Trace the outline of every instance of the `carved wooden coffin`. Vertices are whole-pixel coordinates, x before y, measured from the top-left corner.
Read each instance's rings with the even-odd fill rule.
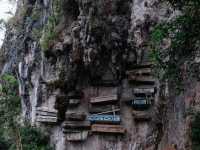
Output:
[[[83,141],[87,139],[88,135],[88,131],[78,131],[74,132],[69,132],[65,134],[66,140],[69,141],[73,141],[71,142],[76,141]]]
[[[151,119],[150,113],[148,113],[140,111],[133,111],[133,116],[135,121],[139,122],[140,121],[151,121],[152,117]]]
[[[89,112],[95,114],[107,114],[115,112],[119,112],[120,110],[119,106],[115,105],[105,105],[101,106],[101,105],[96,106],[94,105],[90,105],[89,108]]]
[[[62,126],[64,129],[90,129],[91,125],[89,121],[65,121]]]
[[[69,99],[69,106],[70,106],[74,107],[79,105],[80,103],[80,99]]]
[[[98,124],[93,124],[92,127],[92,132],[101,133],[111,133],[120,134],[124,134],[125,132],[125,130],[122,126],[118,125],[112,125]]]
[[[65,116],[67,120],[74,121],[84,121],[86,118],[86,114],[82,113],[66,113]]]
[[[89,117],[88,115],[88,120],[92,122],[93,123],[108,123],[119,124],[120,122],[120,116],[118,115],[90,115]]]
[[[91,98],[90,103],[92,104],[103,103],[107,103],[114,102],[118,101],[117,95],[111,95],[107,96],[102,96]]]

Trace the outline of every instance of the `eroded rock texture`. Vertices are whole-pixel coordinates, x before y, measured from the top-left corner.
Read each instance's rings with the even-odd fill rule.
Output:
[[[7,33],[3,48],[5,52],[3,72],[12,71],[17,73],[20,81],[20,91],[23,107],[23,117],[34,125],[40,126],[44,128],[49,132],[52,142],[56,150],[164,150],[173,145],[179,150],[188,150],[186,117],[184,117],[187,94],[181,97],[173,97],[167,83],[160,83],[151,73],[152,65],[148,57],[150,51],[148,44],[150,33],[152,29],[157,23],[170,21],[179,13],[170,7],[167,3],[156,0],[44,0],[19,0],[15,27],[11,26]],[[105,133],[96,133],[94,124],[88,126],[83,124],[88,121],[88,116],[93,114],[103,115],[118,115],[120,118],[120,125],[111,125],[114,129],[114,126],[120,127],[121,130],[110,133],[112,129],[103,129]],[[45,33],[45,26],[55,10],[56,3],[63,3],[59,8],[62,12],[53,31],[56,35],[49,43],[47,51],[41,49],[41,37],[36,35]],[[73,114],[79,114],[79,119],[71,117],[72,122],[76,125],[69,125],[70,116]],[[100,125],[110,125],[106,122],[100,121]],[[105,102],[97,102],[102,100],[103,98]],[[74,142],[76,139],[84,141],[78,141]],[[75,127],[77,125],[82,127]]]

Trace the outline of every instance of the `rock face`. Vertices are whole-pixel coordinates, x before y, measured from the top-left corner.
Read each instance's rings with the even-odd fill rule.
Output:
[[[3,61],[4,65],[2,72],[12,71],[17,73],[20,83],[20,94],[22,99],[24,119],[29,121],[33,124],[47,129],[51,137],[51,142],[54,146],[56,150],[164,150],[170,147],[177,147],[178,150],[189,150],[188,125],[185,116],[185,109],[190,105],[188,101],[192,92],[195,95],[198,91],[188,91],[182,96],[174,96],[167,83],[161,83],[153,76],[152,69],[153,66],[148,57],[150,50],[147,45],[152,28],[157,24],[161,22],[168,22],[176,16],[178,12],[171,8],[167,3],[156,0],[38,0],[18,0],[18,8],[13,25],[8,28],[3,47],[5,60]],[[43,48],[46,43],[46,49]]]

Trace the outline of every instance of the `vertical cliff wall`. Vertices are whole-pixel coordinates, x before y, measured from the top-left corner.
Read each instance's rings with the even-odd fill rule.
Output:
[[[23,115],[24,119],[47,130],[51,138],[51,142],[54,146],[56,150],[166,150],[171,147],[177,147],[178,150],[190,150],[190,144],[188,138],[188,126],[185,115],[186,109],[189,105],[188,99],[189,99],[198,93],[198,84],[192,84],[190,88],[181,96],[177,96],[167,82],[159,81],[153,73],[154,64],[149,59],[150,50],[148,43],[150,39],[150,33],[155,25],[164,22],[169,22],[175,18],[180,12],[171,7],[168,3],[155,0],[36,0],[19,0],[17,12],[15,16],[11,21],[11,25],[8,27],[6,36],[3,46],[4,57],[2,57],[2,72],[12,71],[18,75],[20,83],[20,95],[22,99],[23,111]]]

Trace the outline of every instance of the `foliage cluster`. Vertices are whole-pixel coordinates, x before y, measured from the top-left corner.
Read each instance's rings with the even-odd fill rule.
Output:
[[[182,9],[183,15],[179,16],[173,21],[169,23],[165,23],[157,25],[152,32],[150,46],[152,50],[151,57],[152,61],[154,61],[157,66],[157,70],[158,76],[162,79],[168,79],[169,81],[173,81],[174,87],[180,91],[182,90],[183,73],[182,68],[186,62],[191,60],[194,56],[195,52],[197,51],[200,46],[198,41],[200,40],[200,19],[199,21],[200,15],[200,4],[198,0],[191,0],[183,1],[169,0],[174,6],[178,6]],[[170,44],[170,46],[163,48],[164,41],[168,41]]]
[[[4,74],[6,75],[1,76],[0,81],[0,149],[7,150],[51,150],[48,143],[49,140],[47,136],[43,135],[42,133],[39,129],[32,127],[26,123],[23,126],[21,122],[20,123],[21,104],[20,99],[17,92],[18,86],[17,81],[14,76],[8,74]]]
[[[44,28],[42,36],[40,40],[40,44],[43,51],[45,51],[49,50],[50,47],[53,42],[57,36],[57,34],[55,30],[55,28],[58,24],[59,23],[62,12],[61,5],[62,7],[62,1],[60,0],[57,0],[53,1],[52,9],[52,13],[51,16],[48,17],[48,19],[47,23]]]

